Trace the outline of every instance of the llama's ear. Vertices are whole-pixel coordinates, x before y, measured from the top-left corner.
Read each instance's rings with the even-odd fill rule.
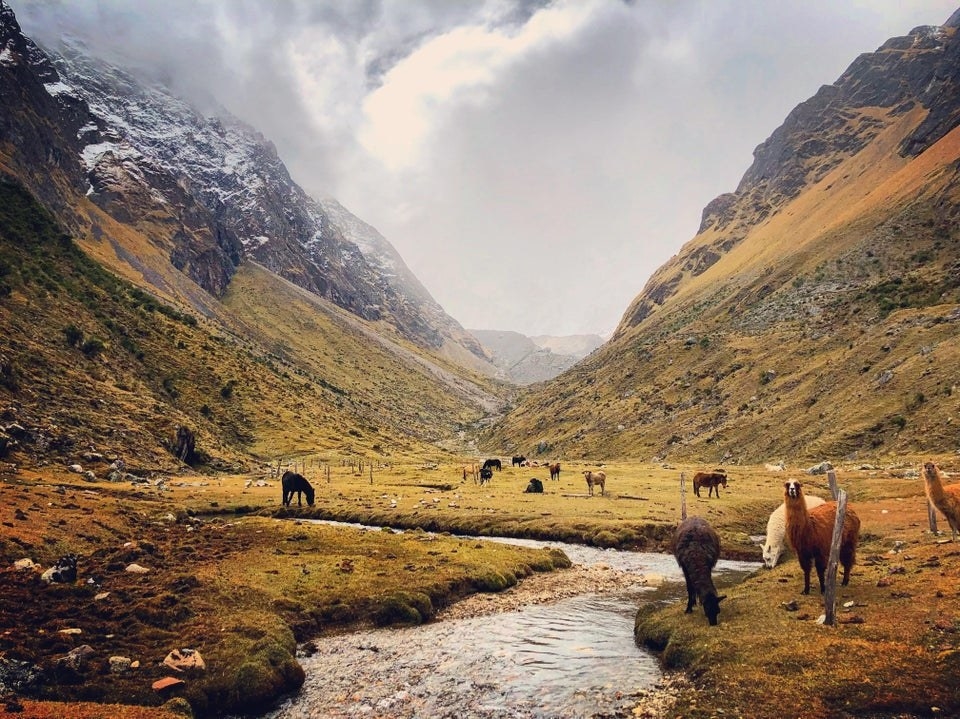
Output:
[[[726,599],[726,595],[720,595],[717,599],[718,605],[722,600]]]
[[[790,483],[791,482],[787,481],[785,482],[784,483],[784,488],[787,489],[789,488]]]

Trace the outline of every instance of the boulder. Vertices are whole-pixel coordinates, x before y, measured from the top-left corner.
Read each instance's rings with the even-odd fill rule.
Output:
[[[60,558],[56,564],[41,575],[42,580],[49,583],[70,583],[75,581],[77,577],[77,563],[78,559],[77,555],[71,554]]]
[[[199,652],[193,649],[173,649],[164,659],[163,664],[177,671],[182,671],[190,669],[205,670],[206,668],[205,663]]]

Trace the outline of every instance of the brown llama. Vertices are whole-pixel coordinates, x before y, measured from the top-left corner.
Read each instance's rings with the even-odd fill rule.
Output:
[[[933,504],[946,518],[952,530],[952,540],[956,541],[958,531],[960,531],[960,483],[944,485],[942,473],[931,460],[924,464],[923,473],[926,495]]]
[[[811,565],[815,565],[820,585],[820,592],[824,593],[824,575],[829,556],[837,508],[837,502],[828,502],[808,510],[800,482],[792,480],[785,483],[786,535],[797,556],[804,573],[804,594],[809,594]],[[859,538],[860,520],[849,505],[846,510],[842,530],[839,557],[843,570],[842,586],[848,584],[851,569],[855,562],[857,545]]]

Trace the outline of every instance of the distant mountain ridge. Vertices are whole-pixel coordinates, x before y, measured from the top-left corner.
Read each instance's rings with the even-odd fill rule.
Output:
[[[501,371],[503,377],[520,385],[526,385],[550,379],[558,375],[603,344],[603,339],[598,335],[578,335],[559,337],[544,335],[530,338],[515,331],[469,330],[493,358],[494,363]]]

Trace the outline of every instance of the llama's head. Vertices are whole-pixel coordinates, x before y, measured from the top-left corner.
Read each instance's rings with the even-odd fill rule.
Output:
[[[770,569],[775,567],[784,549],[782,543],[775,546],[768,538],[763,547],[763,561],[765,566]]]
[[[934,482],[939,478],[936,465],[932,462],[929,461],[924,464],[923,476],[925,481],[929,483]]]
[[[800,482],[796,480],[791,480],[784,483],[785,493],[785,499],[794,499],[794,500],[802,498],[803,495]]]
[[[715,626],[718,624],[718,619],[720,611],[720,602],[727,597],[724,595],[718,596],[712,592],[703,597],[702,601],[704,612],[710,625]]]

